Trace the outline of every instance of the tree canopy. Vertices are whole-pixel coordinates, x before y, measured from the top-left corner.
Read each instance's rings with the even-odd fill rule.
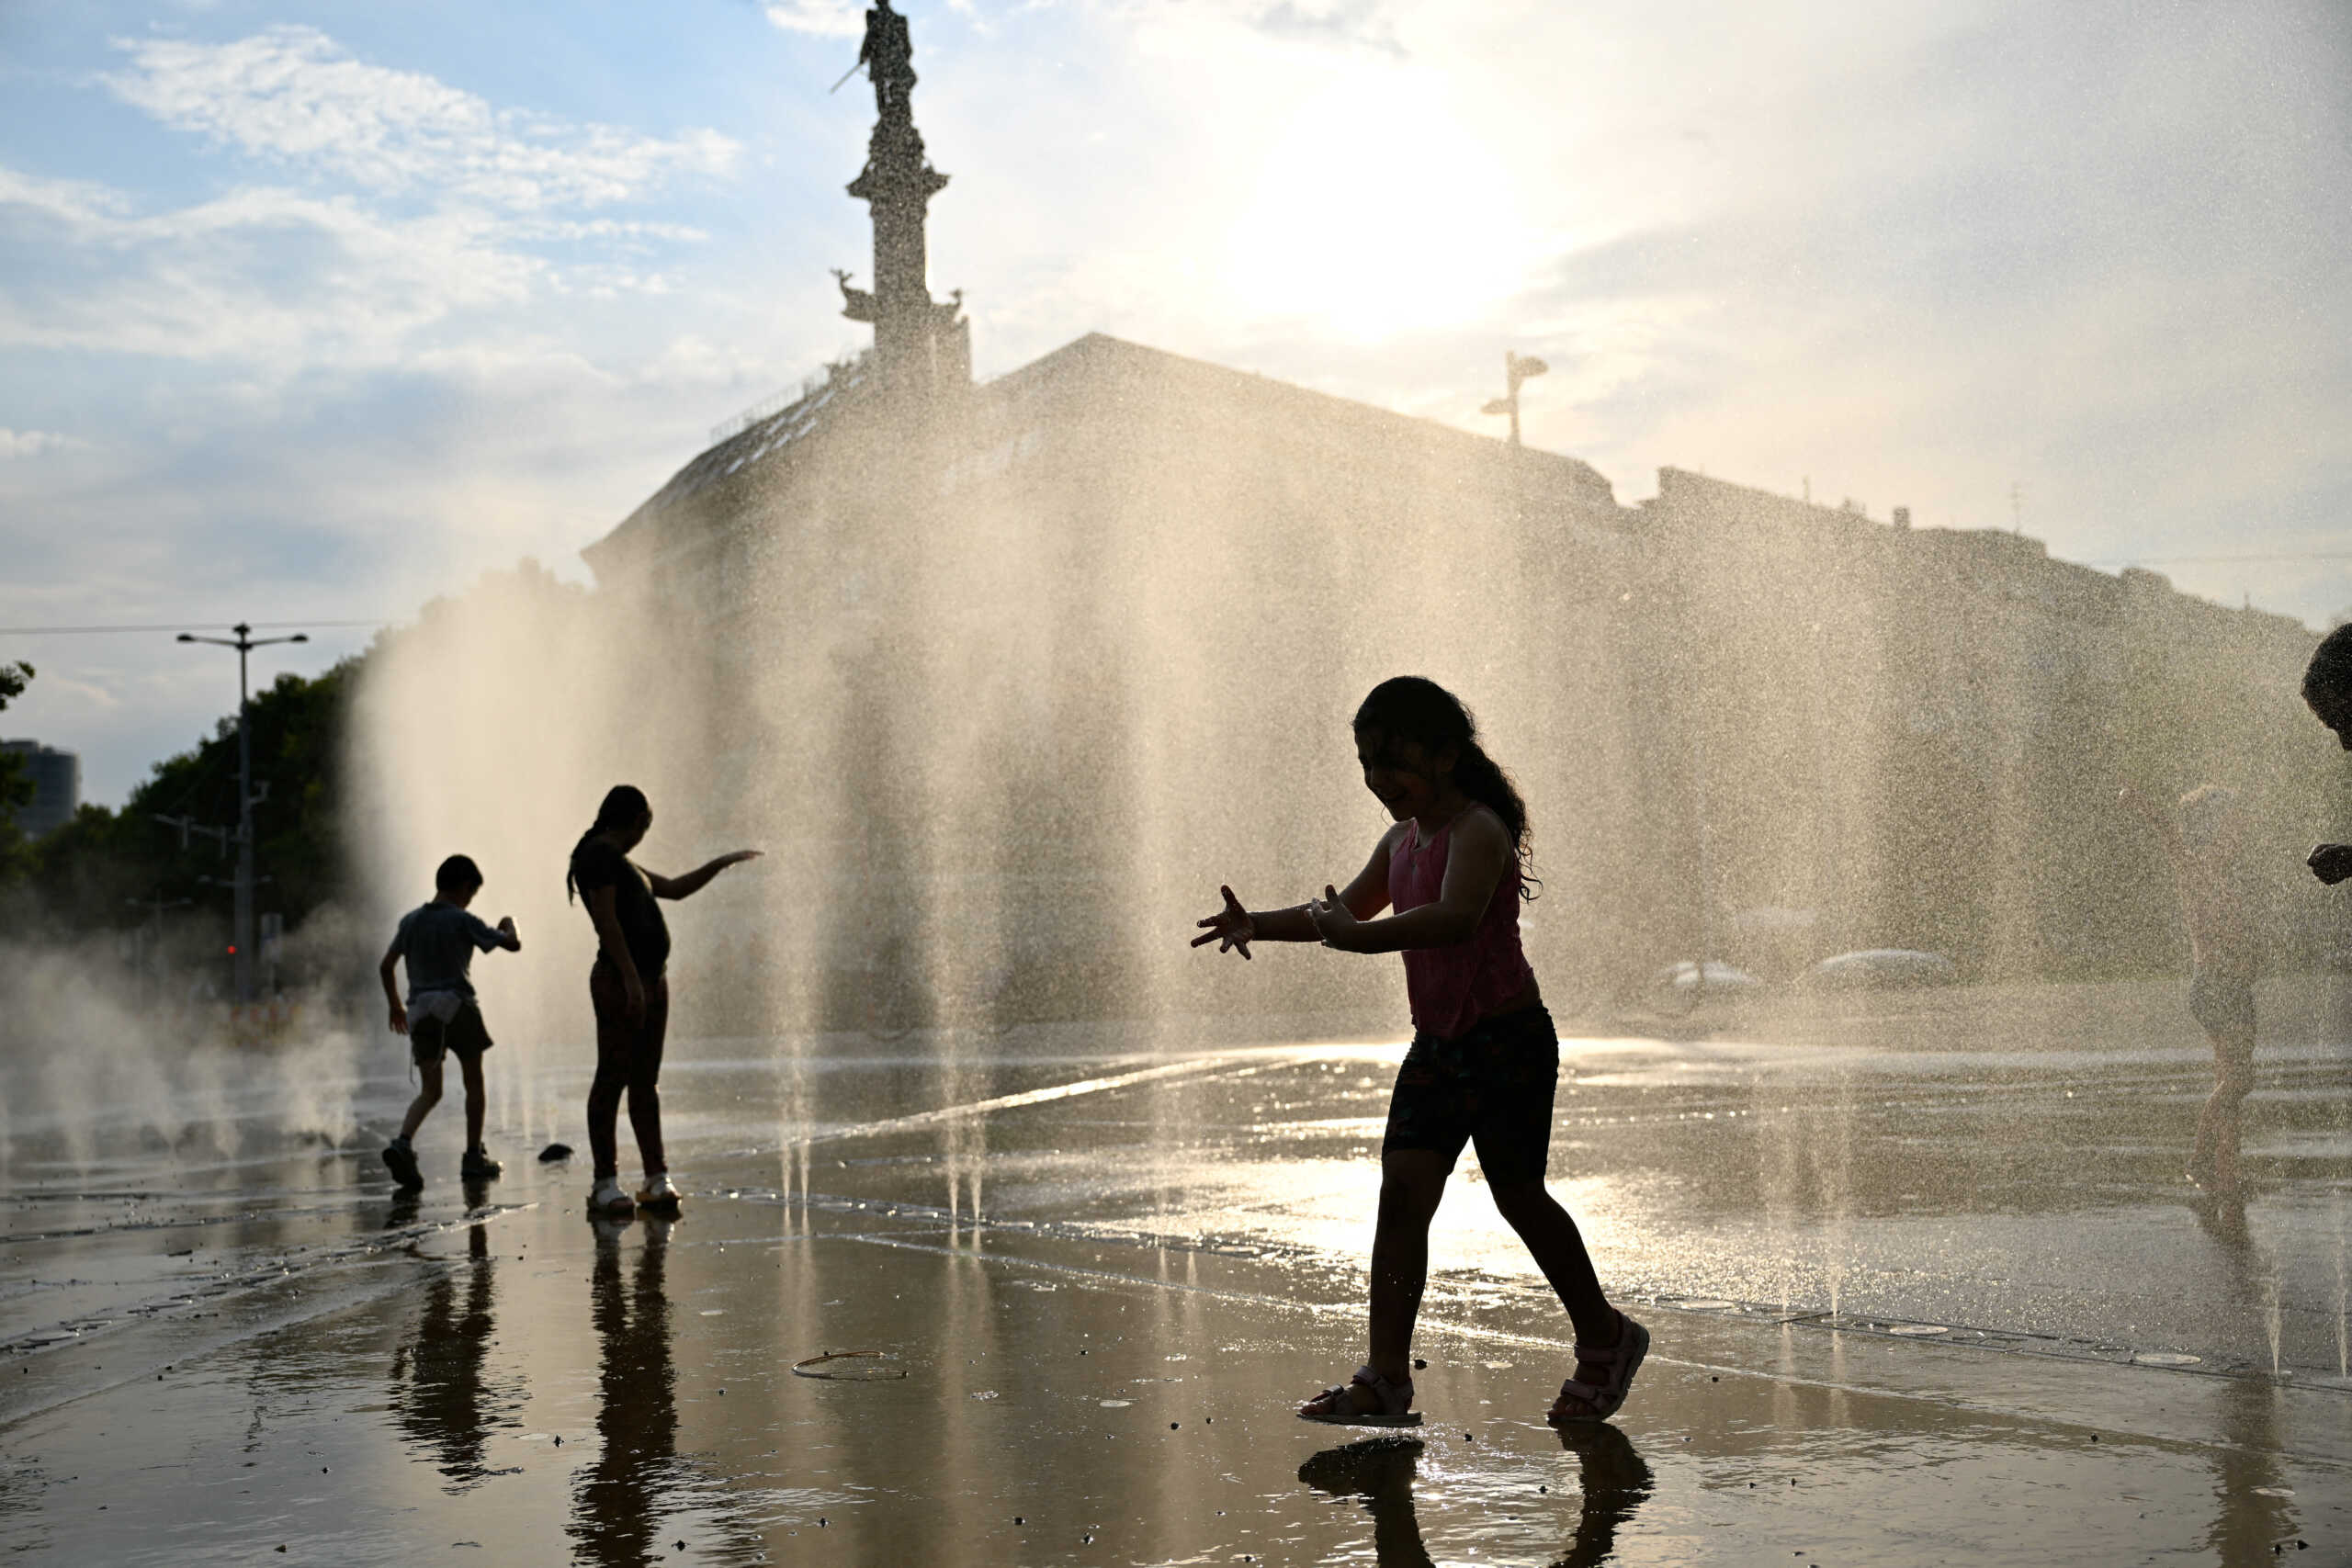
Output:
[[[160,761],[119,812],[85,804],[72,820],[37,840],[17,846],[11,896],[0,908],[0,921],[22,933],[63,934],[130,925],[143,918],[139,905],[187,899],[195,909],[228,919],[235,863],[234,842],[170,826],[158,818],[188,818],[196,827],[234,831],[237,821],[238,755],[236,717],[232,714],[190,749]],[[256,909],[281,912],[289,930],[335,894],[343,859],[340,818],[344,715],[364,655],[341,662],[314,680],[284,673],[251,699],[255,794],[267,793],[254,810],[257,871]]]

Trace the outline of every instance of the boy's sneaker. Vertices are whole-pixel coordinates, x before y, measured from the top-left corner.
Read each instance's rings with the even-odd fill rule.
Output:
[[[672,1183],[666,1171],[650,1176],[645,1187],[637,1193],[635,1201],[639,1207],[675,1214],[681,1209],[683,1195]]]
[[[417,1159],[409,1142],[404,1138],[395,1138],[387,1145],[379,1156],[400,1189],[408,1191],[421,1190],[424,1185]]]
[[[479,1146],[467,1150],[461,1161],[461,1179],[469,1181],[484,1181],[495,1179],[503,1173],[503,1164],[488,1156],[485,1150]]]
[[[634,1202],[620,1187],[615,1175],[597,1179],[589,1200],[589,1210],[594,1215],[626,1216],[634,1212]]]

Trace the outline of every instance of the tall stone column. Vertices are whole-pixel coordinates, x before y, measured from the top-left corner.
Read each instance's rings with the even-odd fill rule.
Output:
[[[844,315],[874,325],[876,367],[883,385],[891,391],[924,399],[968,380],[967,326],[959,319],[960,294],[944,303],[933,300],[928,292],[926,223],[928,200],[948,183],[948,177],[933,168],[911,117],[910,96],[916,81],[906,19],[884,0],[866,12],[866,33],[860,58],[874,85],[877,113],[865,167],[847,187],[849,194],[869,204],[874,225],[874,290],[852,289],[843,275]]]

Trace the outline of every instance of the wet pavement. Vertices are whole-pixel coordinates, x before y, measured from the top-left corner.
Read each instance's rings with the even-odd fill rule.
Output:
[[[2352,1086],[2341,990],[2292,978],[2269,983],[2243,1206],[2204,1201],[2177,1175],[2211,1060],[2170,986],[1973,988],[1771,1007],[1667,1025],[1591,1021],[1566,1038],[1551,1168],[1614,1294],[1655,1329],[1655,1353],[1614,1427],[1555,1432],[1541,1416],[1567,1365],[1566,1323],[1464,1163],[1435,1225],[1416,1433],[1377,1435],[1299,1423],[1289,1406],[1354,1366],[1393,1032],[1262,1024],[1054,1026],[982,1036],[676,1042],[663,1084],[685,1216],[592,1224],[582,1166],[534,1163],[538,1143],[580,1136],[581,1052],[550,1047],[491,1058],[500,1182],[461,1191],[454,1099],[424,1130],[427,1192],[401,1201],[371,1155],[406,1095],[390,1046],[339,1089],[311,1068],[306,1101],[355,1107],[356,1122],[290,1109],[267,1075],[209,1093],[200,1114],[50,1115],[12,1096],[0,1162],[0,1546],[13,1561],[137,1562],[1896,1563],[2352,1562],[2352,1376],[2347,1376]]]

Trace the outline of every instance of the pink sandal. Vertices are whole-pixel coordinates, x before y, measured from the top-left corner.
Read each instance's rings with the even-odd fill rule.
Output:
[[[1646,1328],[1619,1312],[1621,1331],[1617,1345],[1604,1348],[1577,1345],[1573,1350],[1577,1361],[1600,1364],[1610,1369],[1607,1382],[1598,1385],[1582,1382],[1572,1377],[1561,1383],[1561,1396],[1580,1402],[1589,1408],[1582,1414],[1551,1414],[1546,1420],[1554,1425],[1607,1421],[1623,1405],[1634,1375],[1648,1351],[1651,1337]]]
[[[1412,1382],[1391,1382],[1367,1365],[1355,1371],[1350,1382],[1325,1389],[1307,1403],[1328,1402],[1329,1408],[1318,1413],[1302,1407],[1297,1413],[1301,1419],[1329,1424],[1394,1427],[1420,1426],[1422,1416],[1409,1409],[1413,1396]],[[1369,1388],[1379,1403],[1374,1411],[1359,1411],[1353,1406],[1351,1386]]]

